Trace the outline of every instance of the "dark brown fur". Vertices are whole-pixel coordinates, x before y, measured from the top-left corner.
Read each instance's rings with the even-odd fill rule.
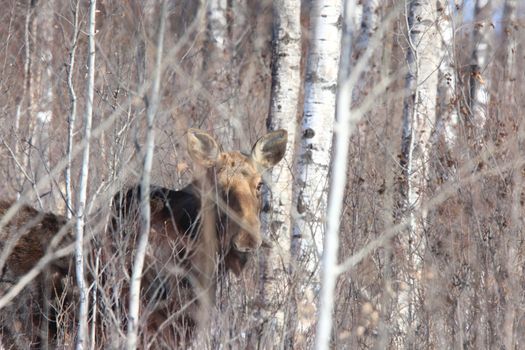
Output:
[[[55,301],[63,296],[64,290],[64,278],[68,277],[71,260],[69,256],[51,261],[40,275],[8,306],[0,312],[0,334],[3,344],[7,347],[25,348],[30,347],[41,348],[40,335],[44,328],[52,338],[56,332],[55,318],[53,314],[56,305]],[[38,211],[24,204],[0,231],[0,254],[4,254],[4,249],[12,250],[7,258],[0,274],[0,295],[2,295],[18,281],[20,277],[29,272],[49,250],[59,247],[72,242],[72,237],[65,217]],[[4,216],[14,202],[10,201],[0,201],[0,218]],[[42,314],[44,310],[48,311],[47,317],[43,318]],[[57,240],[58,232],[63,238]]]
[[[151,220],[150,245],[143,282],[149,288],[142,293],[147,296],[150,312],[148,328],[161,338],[175,337],[179,341],[187,335],[187,330],[198,324],[205,326],[210,307],[214,304],[217,282],[229,269],[237,275],[241,273],[250,255],[259,248],[262,242],[259,217],[261,207],[260,188],[263,171],[274,165],[282,158],[286,144],[286,132],[278,131],[261,138],[255,145],[251,155],[245,155],[238,152],[222,152],[214,140],[202,131],[190,131],[188,138],[189,153],[197,164],[196,173],[200,174],[190,185],[179,191],[156,187],[150,189]],[[116,250],[125,250],[134,245],[125,243],[126,248],[120,244],[130,239],[135,240],[134,234],[137,230],[140,187],[134,187],[116,195],[114,201],[117,215],[113,221],[114,234],[119,238],[112,240],[120,243]],[[180,312],[187,307],[189,312]],[[129,261],[125,268],[129,270]]]
[[[142,280],[142,299],[141,314],[148,327],[143,327],[142,339],[158,347],[184,341],[197,325],[204,326],[214,302],[217,283],[229,269],[239,275],[250,257],[261,245],[259,213],[261,208],[260,185],[263,172],[280,161],[284,154],[287,138],[286,132],[282,130],[265,135],[255,144],[249,156],[236,152],[224,152],[212,137],[200,130],[188,130],[188,152],[196,164],[196,177],[190,185],[179,191],[153,186],[150,191],[151,225],[146,262]],[[126,324],[127,295],[139,220],[138,209],[141,187],[136,186],[116,194],[113,201],[114,212],[110,232],[94,245],[101,248],[102,273],[97,281],[101,290],[112,291],[102,299],[99,309],[112,310],[122,317],[122,324]],[[13,283],[39,262],[56,235],[67,223],[66,218],[24,206],[9,223],[0,237],[0,244],[6,243],[14,237],[18,240],[6,263],[3,276]],[[39,291],[51,287],[60,298],[63,288],[57,287],[63,278],[68,278],[73,259],[67,258],[51,262],[45,278],[37,281]],[[108,342],[117,347],[121,345],[118,332],[112,334],[112,325],[102,325],[98,340],[102,345]],[[40,292],[37,305],[41,308],[46,299],[45,292]],[[7,209],[11,202],[0,202],[0,217]],[[54,337],[56,330],[51,330],[50,337]]]

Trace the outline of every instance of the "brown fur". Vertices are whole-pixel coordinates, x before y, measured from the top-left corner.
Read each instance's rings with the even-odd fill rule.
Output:
[[[167,344],[185,341],[196,326],[205,327],[210,309],[214,304],[217,283],[229,269],[239,275],[249,258],[261,245],[259,213],[261,208],[260,187],[263,172],[277,163],[283,157],[287,139],[286,132],[282,130],[271,133],[258,140],[249,156],[236,152],[224,152],[211,136],[199,130],[188,130],[188,151],[196,165],[196,177],[192,183],[180,191],[157,187],[150,189],[151,227],[143,279],[141,316],[147,324],[142,333],[143,341],[153,341],[154,347],[163,347]],[[99,308],[110,308],[125,319],[129,277],[131,271],[138,225],[138,200],[141,190],[139,185],[116,194],[113,201],[114,211],[110,232],[96,245],[102,248],[101,260],[103,272],[97,282],[103,291],[112,291]],[[56,235],[67,223],[66,218],[24,206],[0,234],[0,253],[12,238],[18,240],[7,260],[2,278],[11,278],[13,283],[37,264]],[[37,280],[37,291],[51,286],[59,299],[64,289],[58,286],[62,278],[68,278],[73,259],[68,258],[51,262],[45,279]],[[120,347],[118,332],[112,333],[112,326],[101,326],[99,340],[102,345],[113,341],[113,346]],[[37,309],[42,307],[46,300],[44,292],[39,292]],[[0,217],[9,207],[11,202],[0,202]],[[57,330],[53,330],[49,336],[54,337]]]
[[[32,269],[49,250],[72,242],[72,237],[68,229],[66,218],[58,215],[38,211],[24,204],[0,231],[0,254],[4,254],[4,249],[12,250],[6,260],[0,275],[0,295],[2,295],[24,275]],[[9,347],[24,348],[30,347],[41,348],[40,335],[44,328],[53,337],[56,332],[56,327],[53,314],[42,317],[43,310],[53,311],[56,299],[63,296],[64,290],[64,278],[68,276],[71,260],[67,257],[51,261],[40,275],[7,307],[0,312],[0,335],[5,346]],[[0,218],[4,216],[14,202],[2,200],[0,204]],[[57,241],[57,235],[60,231],[63,238]]]
[[[217,282],[229,270],[239,275],[250,257],[262,244],[259,216],[261,207],[260,188],[263,171],[277,163],[282,158],[286,144],[286,132],[280,131],[269,134],[256,143],[251,155],[244,155],[239,152],[222,152],[215,140],[203,132],[190,130],[188,137],[189,152],[197,166],[196,171],[198,175],[191,184],[179,191],[156,187],[150,189],[151,218],[150,245],[146,259],[147,270],[142,281],[149,288],[142,294],[147,296],[150,313],[148,319],[149,332],[160,338],[158,345],[171,336],[179,342],[187,337],[194,325],[206,326],[210,308],[214,303]],[[141,190],[139,186],[116,195],[114,203],[118,214],[113,221],[114,234],[119,237],[112,240],[130,246],[125,242],[129,239],[134,240],[138,221],[138,200]],[[124,270],[130,271],[130,260]],[[186,306],[188,311],[181,312]],[[116,250],[123,250],[121,245]],[[181,316],[173,318],[177,313]],[[155,303],[150,302],[156,297]]]

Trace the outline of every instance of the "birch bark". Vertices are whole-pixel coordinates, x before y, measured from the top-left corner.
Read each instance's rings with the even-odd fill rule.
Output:
[[[273,6],[273,53],[272,88],[268,126],[270,130],[284,129],[288,130],[288,144],[284,158],[272,171],[266,182],[270,188],[269,194],[265,200],[268,204],[264,209],[262,219],[266,230],[269,234],[272,247],[266,256],[263,292],[267,309],[273,315],[268,315],[272,321],[270,325],[273,331],[269,334],[275,335],[267,346],[273,348],[283,348],[288,334],[286,321],[288,312],[289,290],[288,269],[290,261],[291,231],[292,186],[293,182],[292,169],[294,155],[300,81],[301,39],[300,8],[300,2],[292,0],[275,0]]]
[[[27,0],[27,4],[24,25],[24,63],[23,70],[24,76],[22,93],[16,109],[15,120],[15,133],[17,136],[22,133],[22,127],[25,123],[28,127],[29,131],[31,130],[32,121],[31,108],[31,89],[32,75],[31,75],[33,43],[32,39],[34,16],[34,4],[31,0]],[[28,168],[29,163],[29,158],[25,152],[21,152],[18,142],[15,139],[14,150],[15,157],[16,156],[20,155],[22,167]],[[15,176],[18,187],[16,196],[18,200],[24,191],[24,186],[27,179],[18,171]],[[22,115],[25,110],[24,106],[27,107],[27,122],[24,123]]]
[[[233,148],[234,135],[238,138],[240,129],[239,121],[229,101],[233,100],[232,91],[232,78],[234,69],[233,61],[235,55],[233,45],[232,30],[234,18],[229,19],[228,13],[232,10],[233,3],[224,0],[209,0],[207,6],[207,51],[203,63],[204,70],[210,73],[209,91],[213,97],[212,103],[222,106],[219,108],[210,108],[219,112],[209,120],[213,125],[214,132],[220,143],[227,149]],[[230,62],[232,66],[226,67],[219,62]]]
[[[362,0],[362,14],[360,20],[360,29],[357,37],[355,41],[355,47],[357,55],[367,48],[371,37],[375,31],[377,24],[378,19],[377,10],[379,6],[379,0]]]
[[[504,67],[505,71],[504,75],[505,87],[505,92],[502,96],[512,96],[513,86],[516,79],[516,66],[518,45],[517,42],[518,29],[517,18],[517,0],[506,0],[504,10],[504,30],[506,46],[505,47],[505,58]],[[510,103],[513,101],[507,101]]]
[[[438,29],[441,40],[441,51],[439,55],[441,62],[438,73],[438,95],[437,118],[436,135],[444,140],[445,145],[449,151],[453,148],[457,140],[457,129],[459,118],[457,105],[456,82],[456,75],[455,50],[454,46],[455,40],[455,28],[454,17],[451,3],[444,0],[437,2],[439,16],[437,20]]]
[[[67,82],[70,98],[70,113],[68,117],[68,124],[67,155],[67,163],[65,171],[66,203],[65,213],[68,219],[72,218],[73,211],[73,207],[71,177],[71,173],[74,131],[77,109],[77,97],[73,82],[76,54],[79,30],[79,0],[77,0],[73,12],[74,19],[73,20],[73,34],[69,57],[68,74]]]
[[[476,147],[483,146],[483,141],[484,129],[487,118],[489,98],[489,92],[488,87],[490,83],[488,76],[485,72],[491,50],[490,43],[490,36],[493,27],[490,18],[492,6],[490,0],[476,0],[474,12],[474,19],[475,21],[472,35],[472,39],[474,46],[471,56],[470,89],[470,123],[472,139]]]
[[[441,183],[454,178],[456,170],[454,166],[455,162],[451,161],[458,143],[459,103],[457,84],[457,71],[455,45],[455,34],[457,19],[454,13],[455,9],[449,1],[439,0],[437,4],[437,22],[438,34],[441,40],[439,56],[440,62],[438,73],[437,101],[436,112],[436,126],[433,131],[431,143],[435,150],[444,156],[430,160],[433,165],[430,177],[440,179],[436,182],[432,181],[434,194],[439,192]],[[429,326],[429,338],[440,348],[447,348],[453,346],[449,335],[452,331],[450,327],[454,327],[454,320],[445,312],[436,312]],[[434,213],[428,215],[435,218]]]
[[[398,337],[396,341],[399,348],[415,348],[418,341],[418,330],[421,323],[421,315],[422,297],[421,280],[423,265],[423,255],[426,244],[424,236],[426,213],[422,209],[428,184],[428,171],[430,136],[436,117],[436,103],[440,46],[434,44],[439,41],[436,25],[437,16],[436,2],[432,0],[413,0],[408,3],[407,19],[409,48],[407,54],[408,73],[406,77],[402,127],[402,162],[404,183],[402,188],[403,208],[409,219],[408,231],[398,238],[406,259],[398,277],[400,284],[398,293],[397,318]]]
[[[140,298],[141,281],[149,235],[151,218],[150,215],[150,176],[152,167],[154,146],[154,133],[153,124],[160,100],[160,84],[165,27],[167,7],[167,1],[164,0],[160,9],[160,23],[158,31],[158,36],[156,57],[151,96],[147,101],[147,130],[144,163],[143,172],[141,180],[140,207],[140,228],[135,255],[133,263],[130,288],[128,322],[127,345],[128,350],[136,349],[138,346],[138,338]]]
[[[294,193],[297,193],[296,206],[297,212],[293,228],[292,251],[298,263],[297,270],[300,288],[296,292],[298,314],[294,343],[301,348],[306,348],[312,336],[317,311],[316,302],[320,288],[319,266],[324,236],[328,193],[328,180],[335,111],[335,104],[341,41],[341,27],[342,3],[337,0],[319,0],[312,3],[311,18],[311,28],[312,36],[307,60],[304,109],[296,168],[296,177]]]
[[[55,0],[51,0],[43,3],[39,3],[36,8],[34,25],[37,29],[33,35],[35,36],[35,58],[33,66],[33,83],[35,118],[35,128],[32,142],[36,147],[36,152],[35,157],[32,161],[35,167],[33,170],[35,180],[47,172],[50,167],[50,151],[49,153],[50,142],[49,138],[53,120],[53,110],[54,88],[53,83],[55,74],[53,71],[53,51],[55,24],[54,18],[55,4]],[[52,195],[52,183],[49,183],[51,193]]]
[[[88,48],[87,77],[86,92],[86,104],[83,121],[84,125],[84,131],[83,135],[86,145],[83,151],[80,179],[77,201],[76,215],[77,219],[75,229],[76,236],[75,247],[76,277],[80,295],[79,296],[78,328],[76,346],[77,350],[85,349],[88,335],[87,324],[89,292],[84,275],[85,268],[84,259],[84,244],[85,214],[89,168],[91,131],[94,95],[95,61],[95,33],[96,25],[95,21],[96,9],[96,0],[91,0],[89,7]]]
[[[207,25],[208,33],[208,38],[209,42],[219,50],[225,50],[227,46],[228,30],[227,12],[228,8],[228,0],[208,0],[207,17],[208,21]]]
[[[335,147],[334,158],[332,162],[332,172],[327,217],[327,227],[324,239],[324,245],[322,261],[322,281],[321,294],[319,303],[320,307],[316,335],[316,350],[330,349],[330,339],[332,328],[332,316],[334,304],[334,297],[338,271],[339,229],[346,186],[349,141],[351,134],[351,116],[350,112],[353,86],[350,80],[350,69],[352,53],[352,35],[353,27],[352,23],[355,0],[345,0],[344,29],[342,42],[337,94],[337,131],[335,135]]]
[[[517,41],[518,30],[517,17],[517,0],[506,0],[504,12],[505,58],[504,65],[504,91],[500,100],[505,101],[510,105],[518,105],[512,97],[514,95],[513,91],[517,77],[517,58],[520,56]],[[520,174],[520,169],[518,167],[513,170],[513,181],[511,216],[512,233],[509,237],[508,244],[506,248],[506,254],[502,254],[501,264],[506,267],[507,271],[519,271],[519,241],[522,236],[524,222],[522,212],[523,208],[521,194],[523,190],[523,178]],[[517,348],[519,342],[517,334],[520,332],[516,329],[517,317],[517,313],[512,300],[519,300],[520,282],[519,274],[509,274],[500,286],[501,290],[507,291],[506,296],[505,308],[502,326],[503,346],[507,349]],[[513,146],[512,154],[518,159],[523,158],[523,151],[525,144],[525,128],[523,123],[519,123],[516,140]]]

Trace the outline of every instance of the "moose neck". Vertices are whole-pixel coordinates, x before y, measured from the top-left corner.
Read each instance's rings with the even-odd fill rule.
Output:
[[[227,225],[228,215],[222,207],[226,203],[221,203],[222,199],[221,193],[223,190],[216,180],[216,169],[212,167],[203,172],[204,174],[193,179],[192,183],[187,186],[185,190],[191,193],[199,199],[200,205],[200,220],[201,220],[199,236],[207,245],[211,246],[213,242],[217,256],[216,265],[219,276],[224,275],[231,266],[231,262],[239,260],[239,256],[231,248],[231,236],[227,230]],[[246,260],[244,256],[240,258],[244,264]],[[239,272],[233,271],[237,274]]]

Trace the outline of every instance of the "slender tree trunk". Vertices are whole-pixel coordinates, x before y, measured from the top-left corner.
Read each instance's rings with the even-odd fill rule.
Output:
[[[219,141],[227,149],[232,149],[235,137],[239,137],[239,122],[229,101],[233,99],[232,93],[233,89],[232,86],[237,83],[231,81],[233,71],[237,69],[233,62],[234,56],[234,52],[232,32],[234,17],[230,19],[229,13],[232,11],[231,4],[228,0],[210,0],[207,4],[207,35],[206,56],[203,61],[203,70],[209,74],[210,85],[209,90],[213,97],[213,103],[221,107],[217,108],[211,107],[211,112],[217,113],[216,115],[210,114],[212,116],[209,121],[213,126],[214,131]],[[231,66],[227,67],[220,62],[229,62]]]
[[[274,335],[264,347],[282,348],[290,341],[287,320],[290,311],[288,307],[290,299],[288,268],[290,263],[291,233],[292,186],[293,182],[292,170],[295,146],[295,133],[297,126],[297,118],[300,83],[301,37],[300,10],[300,2],[293,0],[276,0],[273,5],[273,48],[272,93],[267,127],[271,130],[284,129],[288,130],[288,143],[285,155],[282,161],[272,169],[271,177],[267,182],[270,187],[267,200],[268,204],[263,210],[263,223],[269,235],[272,246],[266,257],[263,294],[265,299],[271,331],[264,333]]]
[[[493,26],[491,22],[491,1],[487,0],[476,0],[474,12],[474,16],[475,22],[472,35],[473,44],[474,46],[471,57],[470,88],[470,126],[471,137],[475,147],[479,147],[483,145],[484,128],[486,123],[488,110],[489,96],[489,92],[488,87],[490,83],[489,76],[486,72],[489,57],[491,53],[490,38],[492,32]]]
[[[72,40],[69,57],[68,74],[67,82],[70,98],[70,113],[68,119],[67,159],[67,164],[65,172],[66,198],[66,203],[65,214],[69,220],[72,216],[73,210],[71,178],[71,173],[74,131],[76,117],[77,103],[77,98],[73,82],[73,78],[75,66],[76,53],[79,30],[79,5],[80,1],[76,0],[75,6],[73,12],[73,31]]]
[[[353,86],[350,81],[350,69],[352,53],[353,12],[355,5],[355,0],[345,0],[344,24],[337,94],[337,129],[335,133],[335,147],[332,165],[331,181],[327,215],[327,227],[324,239],[324,246],[322,260],[322,284],[319,305],[319,316],[317,324],[316,343],[316,350],[330,349],[330,339],[332,328],[332,316],[334,305],[335,288],[338,274],[338,263],[337,259],[339,247],[339,225],[341,218],[346,187],[349,142],[351,134],[351,116],[350,112]]]
[[[439,152],[440,156],[430,160],[432,166],[430,177],[438,180],[432,182],[434,193],[439,193],[441,184],[447,182],[446,180],[453,179],[456,171],[452,160],[457,149],[459,120],[459,104],[457,80],[457,61],[455,49],[455,34],[457,17],[454,15],[455,5],[445,0],[438,0],[437,5],[438,15],[437,22],[438,34],[441,40],[440,53],[439,51],[440,63],[438,73],[437,104],[436,109],[436,126],[432,134],[431,142],[434,149]],[[454,332],[454,319],[445,308],[434,313],[432,321],[429,325],[429,339],[440,348],[448,348],[453,347],[453,339],[449,335]],[[428,217],[439,217],[438,210],[432,210]],[[431,240],[440,239],[430,234]],[[431,290],[427,293],[432,295],[435,290]]]
[[[35,180],[47,172],[50,167],[50,133],[52,129],[53,117],[53,108],[54,92],[53,51],[55,23],[54,18],[55,4],[54,0],[37,3],[37,8],[34,25],[37,29],[33,35],[35,36],[35,52],[37,59],[34,63],[33,67],[34,81],[34,100],[35,117],[36,117],[33,143],[36,147],[35,158],[33,161],[34,166]],[[50,195],[45,197],[51,199],[43,202],[51,203],[54,197]],[[53,186],[52,181],[49,185],[49,192],[53,193]]]
[[[378,19],[377,10],[379,6],[378,0],[362,0],[362,15],[360,19],[360,28],[356,39],[355,40],[355,45],[356,55],[360,56],[360,53],[367,48],[371,37],[375,31],[377,24]]]
[[[517,77],[517,66],[516,68],[518,44],[517,38],[519,29],[517,21],[517,0],[506,0],[505,2],[503,26],[504,30],[505,50],[504,72],[505,92],[501,95],[509,97],[513,95],[513,87]],[[514,101],[507,99],[508,103],[513,103]]]
[[[208,39],[211,44],[219,50],[223,51],[227,49],[228,35],[228,0],[209,0],[207,6],[207,20]]]
[[[163,48],[167,7],[167,1],[164,0],[160,9],[160,22],[158,33],[156,59],[151,96],[147,101],[147,131],[144,162],[143,172],[141,180],[140,207],[140,228],[135,255],[133,263],[130,287],[128,322],[127,345],[128,350],[136,349],[138,346],[138,338],[140,298],[141,281],[148,242],[150,229],[150,177],[152,166],[154,146],[154,133],[153,124],[160,100],[160,85],[162,62]]]
[[[430,137],[436,118],[436,105],[439,58],[439,38],[436,26],[437,13],[435,0],[411,0],[409,4],[407,16],[409,47],[407,54],[408,72],[406,78],[406,83],[403,113],[402,151],[403,183],[402,191],[404,213],[410,217],[408,231],[398,238],[405,257],[404,266],[400,268],[397,313],[397,327],[400,335],[396,340],[399,348],[416,348],[422,339],[420,333],[424,332],[421,315],[423,300],[421,280],[423,268],[423,256],[426,245],[424,236],[426,213],[422,209],[428,184],[428,170]]]
[[[76,347],[78,350],[85,349],[88,335],[87,323],[89,296],[88,294],[89,290],[85,280],[84,273],[85,269],[84,262],[84,244],[85,212],[86,204],[89,166],[91,134],[94,94],[95,66],[95,33],[96,25],[95,21],[96,9],[96,0],[91,0],[89,10],[88,45],[88,52],[86,96],[86,107],[84,115],[84,141],[86,145],[83,151],[82,164],[80,176],[80,181],[78,193],[76,216],[77,216],[76,227],[75,257],[76,265],[76,276],[80,294],[79,301],[78,330]]]
[[[293,228],[292,250],[297,262],[297,273],[299,289],[295,291],[298,313],[294,344],[300,348],[307,348],[309,343],[313,338],[315,319],[317,312],[316,302],[320,289],[319,266],[324,236],[328,191],[328,179],[335,112],[335,93],[337,84],[340,50],[342,3],[337,0],[321,0],[313,2],[311,14],[311,29],[312,35],[306,71],[304,112],[301,128],[301,135],[296,168],[296,177],[294,193],[297,193],[296,207],[297,212]]]
[[[34,17],[34,5],[32,0],[27,0],[27,5],[24,24],[24,69],[23,67],[24,75],[23,88],[19,103],[18,102],[15,118],[15,133],[18,134],[26,133],[26,135],[30,135],[31,125],[31,84],[32,78],[31,74],[32,60],[32,54],[33,46],[32,37]],[[20,155],[21,161],[20,166],[27,169],[29,165],[29,158],[26,152],[20,152],[19,146],[19,142],[15,141],[14,152],[15,156]],[[17,172],[16,178],[18,187],[17,192],[17,200],[24,192],[24,185],[27,179],[24,175],[20,175],[21,172]],[[22,118],[24,107],[26,107],[27,122],[24,123]],[[25,123],[27,130],[21,130]]]
[[[516,301],[520,299],[520,274],[511,271],[520,271],[520,241],[523,241],[523,226],[524,228],[522,197],[524,185],[521,167],[517,166],[513,170],[513,182],[511,213],[511,229],[507,245],[502,253],[501,263],[506,269],[507,273],[503,278],[504,280],[500,287],[505,301],[504,306],[502,330],[503,344],[505,349],[519,348],[519,334],[520,330],[516,329],[518,314],[515,307]],[[517,72],[517,58],[521,56],[518,51],[517,37],[518,33],[517,16],[517,0],[506,0],[504,12],[505,57],[504,66],[504,91],[500,100],[509,105],[517,105],[516,100],[512,98],[516,86]],[[525,127],[522,121],[518,127],[517,134],[512,153],[515,159],[523,159],[523,151],[525,144]]]
[[[456,73],[457,75],[455,52],[455,33],[454,17],[450,2],[443,0],[437,1],[439,16],[437,20],[439,35],[441,39],[441,52],[439,55],[441,62],[438,73],[438,96],[436,136],[443,140],[446,147],[447,151],[451,151],[457,141],[458,125],[459,120],[456,87]]]

